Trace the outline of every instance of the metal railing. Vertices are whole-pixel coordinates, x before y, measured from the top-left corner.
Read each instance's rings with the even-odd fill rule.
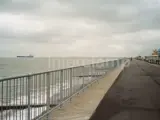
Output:
[[[106,74],[106,72],[110,70],[115,68],[123,63],[124,62],[123,58],[118,60],[110,61],[109,62],[97,63],[88,65],[69,68],[58,70],[44,72],[40,73],[30,74],[27,75],[8,78],[1,79],[0,82],[0,120],[24,120],[41,119],[45,120],[48,119],[48,116],[50,112],[54,109],[58,108],[63,102],[72,98],[74,94],[85,88],[87,85]]]
[[[146,56],[146,57],[142,59],[143,58],[136,58],[137,60],[141,60],[154,64],[160,64],[160,57],[158,56]]]

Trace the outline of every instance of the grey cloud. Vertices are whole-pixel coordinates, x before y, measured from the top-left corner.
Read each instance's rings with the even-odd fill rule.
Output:
[[[28,43],[34,43],[39,44],[43,43],[56,44],[68,44],[74,42],[72,41],[68,39],[68,40],[63,38],[64,34],[63,33],[52,30],[48,30],[40,32],[30,33],[21,33],[10,30],[8,30],[0,29],[0,43],[2,44],[6,43],[10,44],[25,43],[23,42]],[[66,35],[65,37],[67,37]]]
[[[125,0],[119,1],[115,0],[111,1],[107,0],[94,1],[94,2],[90,0],[86,1],[82,0],[81,1],[76,0],[72,1],[66,1],[63,3],[71,7],[74,10],[70,13],[67,13],[71,15],[69,16],[80,18],[85,18],[100,21],[98,22],[103,22],[107,24],[109,24],[116,28],[118,32],[121,32],[122,31],[117,29],[125,29],[124,32],[134,31],[138,31],[144,29],[159,29],[160,27],[160,23],[158,22],[160,19],[159,14],[160,8],[160,4],[159,7],[153,7],[153,6],[160,3],[157,3],[153,1],[147,2],[149,1],[138,1],[140,0],[130,1]]]
[[[151,0],[54,0],[14,0],[3,0],[0,4],[0,14],[5,12],[6,13],[15,14],[19,13],[29,18],[34,17],[40,21],[44,22],[46,28],[49,27],[49,28],[43,31],[39,32],[16,32],[11,29],[0,28],[0,42],[5,44],[14,43],[28,43],[32,44],[35,43],[62,44],[66,44],[71,46],[64,46],[67,48],[63,48],[62,51],[73,46],[76,54],[77,46],[80,48],[86,43],[76,42],[75,41],[85,40],[92,46],[93,42],[98,43],[92,48],[106,51],[105,50],[107,44],[114,44],[122,46],[126,51],[126,53],[129,48],[128,54],[130,54],[138,51],[144,49],[144,50],[160,46],[153,43],[158,43],[160,36],[154,37],[154,33],[149,39],[144,40],[143,41],[141,37],[146,35],[148,30],[155,32],[155,30],[159,31],[160,27],[160,5],[155,0],[149,1]],[[50,21],[57,22],[57,24],[63,24],[57,26],[53,25],[52,27],[52,22],[48,23],[45,21],[46,19]],[[79,24],[82,21],[86,26],[86,28]],[[80,29],[72,26],[78,26],[82,27]],[[88,46],[87,46],[84,52],[88,50]],[[64,24],[62,19],[66,20]],[[119,35],[118,39],[114,38]],[[143,34],[139,34],[143,31]],[[157,31],[156,34],[160,34]],[[90,26],[94,26],[93,28]]]
[[[3,0],[1,1],[0,2],[0,11],[3,12],[16,12],[20,13],[23,12],[27,12],[32,11],[33,13],[33,10],[38,9],[36,8],[40,7],[40,1],[42,0],[30,0],[32,1],[28,0]]]
[[[8,0],[2,5],[2,9],[12,12],[16,11],[24,13],[24,11],[35,16],[41,16],[43,20],[44,18],[42,17],[47,17],[44,19],[53,19],[52,16],[58,16],[63,19],[66,19],[67,17],[79,19],[89,19],[101,22],[105,24],[110,24],[113,28],[117,29],[115,31],[119,32],[134,31],[136,31],[144,29],[159,29],[160,27],[160,23],[158,22],[160,19],[159,15],[160,7],[154,8],[150,8],[147,4],[148,1],[131,0],[133,1],[121,0],[122,1],[114,0],[110,1],[110,0],[80,0],[82,1],[76,0],[54,0],[56,1],[46,0],[45,2],[42,0],[35,0],[33,1],[29,0],[25,0],[19,1],[21,0],[11,2]],[[124,29],[121,31],[121,27],[122,28]],[[149,5],[152,3],[150,1]],[[56,3],[59,2],[59,4]]]

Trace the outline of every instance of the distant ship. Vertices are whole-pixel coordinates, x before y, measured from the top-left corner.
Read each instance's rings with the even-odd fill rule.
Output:
[[[27,55],[29,56],[17,56],[17,58],[33,58],[35,56],[31,55]]]

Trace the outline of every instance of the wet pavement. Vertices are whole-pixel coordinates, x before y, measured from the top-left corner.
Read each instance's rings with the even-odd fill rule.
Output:
[[[147,63],[143,61],[133,60],[130,65],[129,67],[126,67],[117,80],[106,94],[94,113],[90,119],[91,120],[160,120],[160,90],[160,66]]]

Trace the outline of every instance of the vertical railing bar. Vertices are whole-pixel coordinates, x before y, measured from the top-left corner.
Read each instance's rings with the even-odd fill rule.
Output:
[[[69,86],[69,78],[68,80],[69,69],[67,69],[67,75],[66,78],[67,84],[66,88],[67,86],[66,95],[67,96],[66,98],[67,100],[69,96],[68,95],[68,91],[70,90],[68,84]]]
[[[67,86],[66,95],[66,100],[68,97],[68,92],[69,90],[68,83],[69,85],[68,76],[69,71],[68,73],[69,69],[67,69],[66,78],[67,83],[66,88]]]
[[[42,104],[43,104],[43,102],[45,102],[46,101],[46,95],[45,94],[46,94],[46,85],[45,84],[46,82],[45,83],[46,79],[45,79],[45,73],[43,74],[43,89],[44,89],[44,98],[43,98],[43,95],[42,98],[43,98],[42,100]],[[44,111],[45,109],[44,107],[42,107],[42,111]],[[44,100],[43,100],[44,99]]]
[[[76,90],[77,86],[77,77],[76,72],[76,68],[74,68],[74,77],[75,75],[74,83],[73,88],[74,86],[74,93],[75,93],[77,89]],[[75,86],[76,84],[76,88]]]
[[[72,95],[72,88],[73,90],[72,85],[72,69],[74,68],[70,68],[70,95]]]
[[[41,74],[41,104],[43,104],[43,102],[44,96],[43,98],[44,92],[44,85],[43,87],[44,83],[44,74]],[[43,106],[41,109],[41,112],[43,112]]]
[[[88,75],[87,73],[88,77],[88,81],[90,81],[89,79],[90,71],[90,66],[88,64]],[[86,83],[88,84],[90,82]]]
[[[13,101],[14,99],[13,106],[15,106],[15,91],[16,93],[15,88],[16,88],[15,85],[15,78],[14,80],[14,86],[13,84],[14,88],[14,97]],[[15,120],[15,112],[13,112],[13,120]]]
[[[47,95],[47,89],[46,91],[47,86],[46,82],[47,84],[46,78],[47,80],[46,75],[46,73],[44,73],[44,94],[45,98],[44,103],[45,105],[47,101],[47,97],[46,93]],[[45,109],[44,107],[43,111],[47,110]]]
[[[28,80],[29,76],[28,78],[29,75],[28,75],[25,80],[26,80],[25,83],[26,83],[25,87],[26,85],[25,94],[26,97],[26,101],[27,102],[23,103],[27,105],[28,103],[28,93],[29,95],[28,90],[29,92],[28,87]],[[25,117],[25,114],[24,115]]]
[[[58,105],[60,102],[60,85],[61,73],[62,72],[58,71],[58,94],[59,92],[58,99]]]
[[[57,88],[56,90],[57,86],[56,73],[58,72],[52,72],[52,77],[53,85],[51,86],[53,86],[52,90],[54,94],[53,93],[52,102],[53,106],[55,104],[57,104],[57,100],[56,102],[57,96]]]
[[[74,94],[77,90],[77,80],[78,78],[76,72],[76,67],[74,70],[74,76],[76,76],[74,80]],[[76,88],[75,86],[76,84]]]
[[[68,87],[68,68],[66,71],[66,100],[68,97],[67,91],[69,90]]]
[[[68,77],[68,73],[69,69],[67,69],[66,74],[66,83],[67,81],[66,89],[67,87],[66,94],[66,100],[68,97],[68,93],[69,89],[68,84],[69,84]]]
[[[92,80],[92,63],[90,66],[90,83]]]
[[[20,89],[20,94],[19,92],[20,104],[19,102],[20,106],[22,105],[22,78],[20,78],[20,84],[19,82],[20,86],[19,85]],[[21,106],[20,112],[20,120],[21,120],[22,116],[21,113],[23,109],[22,108],[22,107]]]
[[[92,80],[92,63],[90,66],[90,83]]]
[[[8,85],[8,81],[5,82],[7,82],[6,85],[6,105],[8,108],[8,90],[9,86]],[[7,109],[6,112],[6,120],[7,120],[7,115],[8,117],[7,113]]]
[[[28,120],[31,120],[31,115],[30,117],[31,109],[30,103],[31,105],[30,96],[31,98],[30,93],[30,87],[31,77],[32,76],[28,75],[28,87],[27,85],[28,89]]]
[[[80,77],[78,77],[78,79],[79,89],[78,90],[82,89],[81,88],[81,84]],[[78,76],[81,76],[81,67],[78,67],[77,69],[78,73],[76,73],[80,75]]]
[[[41,85],[41,73],[39,76],[39,100],[40,98],[39,103],[42,104],[41,101],[42,92],[41,88],[42,90]],[[41,113],[42,108],[41,106],[38,112],[39,113]]]
[[[54,93],[53,98],[53,104],[57,104],[57,72],[53,72],[53,84],[54,82],[53,87],[53,91],[56,91],[52,93]]]
[[[41,97],[40,100],[41,98],[41,103],[42,105],[43,97],[43,74],[41,74],[41,86],[40,84],[41,90]],[[43,112],[43,107],[41,107],[41,112]]]
[[[62,103],[63,99],[63,88],[64,90],[63,86],[64,88],[63,84],[64,74],[64,70],[61,70],[61,74],[60,85],[60,100]]]
[[[86,69],[84,65],[82,68],[83,68],[83,73],[82,80],[83,88],[84,88],[86,83],[85,82],[85,76],[86,72],[85,74]]]
[[[40,74],[36,75],[36,100],[37,104],[41,104],[39,101],[38,95],[39,91],[38,85],[39,75]],[[36,111],[36,116],[38,116],[38,111]],[[38,110],[40,109],[39,107]]]
[[[10,79],[10,81],[9,84],[10,82],[9,86],[10,90],[9,91],[10,95],[9,93],[9,99],[10,101],[9,102],[11,107],[12,96],[11,98],[12,89],[11,91],[12,87],[12,83]],[[10,120],[11,113],[9,111],[9,120]]]
[[[94,75],[93,70],[93,64],[91,64],[91,81],[93,81],[93,73]]]
[[[62,93],[63,95],[63,100],[65,100],[65,70],[63,70],[63,89],[62,87],[63,91]]]
[[[52,77],[51,78],[51,83],[52,81],[51,85],[52,89],[51,87],[52,91],[51,89],[52,93],[51,98],[51,104],[50,102],[51,105],[54,104],[54,100],[56,91],[54,89],[56,85],[56,81],[54,81],[54,72],[51,72]]]
[[[68,97],[68,93],[67,95],[68,87],[68,69],[66,69],[66,78],[65,76],[66,82],[66,100]]]
[[[16,95],[15,93],[16,103],[16,108],[17,106],[17,97],[18,99],[17,95],[18,91],[17,92],[18,88],[18,84],[17,86],[18,79],[18,77],[15,82],[16,84],[15,89]],[[19,109],[16,109],[16,120],[17,120],[17,110]]]
[[[93,76],[95,80],[96,75],[96,71],[95,66],[97,64],[92,65],[94,66],[94,76]]]
[[[54,77],[55,82],[56,80],[55,92],[56,90],[55,95],[55,103],[58,104],[58,101],[59,97],[57,93],[59,92],[59,71],[57,71],[53,74],[55,74]]]
[[[39,91],[37,90],[39,90],[38,85],[39,75],[36,75],[36,94],[37,104],[41,104],[39,101],[38,95]],[[36,116],[38,116],[38,111],[36,109]],[[38,109],[39,111],[39,108]]]
[[[72,68],[72,93],[73,95],[74,91],[75,86],[74,88],[75,85],[74,81],[75,81],[74,69],[76,68]]]
[[[76,84],[78,87],[75,88],[77,88],[76,91],[77,92],[79,88],[78,89],[79,85],[79,77],[77,77]],[[76,76],[79,76],[79,74],[77,74],[77,69],[79,68],[75,68],[75,72]]]
[[[58,71],[58,94],[59,92],[58,99],[58,105],[60,102],[60,85],[61,73],[62,72]]]
[[[36,85],[36,75],[33,75],[32,77],[33,87],[31,91],[31,95],[33,91],[33,97],[31,97],[31,105],[34,104],[36,104],[36,97],[35,99],[36,93],[36,87],[35,89]],[[31,111],[34,111],[30,113],[32,117],[34,117],[36,113],[36,112],[31,106]],[[32,101],[33,99],[33,103]],[[33,114],[32,115],[32,113],[33,113]]]
[[[78,88],[77,86],[76,92],[80,89],[79,86],[79,77],[77,79]],[[79,72],[78,73],[79,69],[80,68],[76,68],[76,75],[79,76]]]
[[[91,71],[92,81],[94,78],[94,64],[92,64],[91,67]]]
[[[47,76],[47,81],[46,79],[47,85],[47,111],[51,110],[50,109],[50,73],[48,71]],[[48,115],[46,117],[48,120]]]
[[[38,89],[37,84],[38,86],[38,80],[37,82],[38,78],[38,75],[35,75],[36,84],[35,85],[35,89],[36,95],[34,96],[36,96],[35,100],[36,98],[36,103],[37,105],[41,103],[38,102]],[[38,115],[37,112],[37,110],[35,110],[36,116]],[[38,109],[39,109],[39,108],[38,107]]]
[[[1,101],[2,107],[3,105],[3,81],[1,82],[2,84],[1,90],[2,92],[1,97]],[[1,109],[1,120],[3,120],[3,107]]]
[[[67,70],[66,68],[64,77],[65,83],[64,87],[65,85],[65,96],[64,96],[66,100],[66,95],[67,85],[66,81],[67,83],[67,78],[66,80],[67,76]]]
[[[81,77],[78,78],[79,90],[81,89],[81,83],[80,79]],[[78,67],[77,69],[80,76],[81,76],[81,67]]]
[[[65,71],[64,81],[65,79],[65,98],[66,100],[66,96],[67,86],[67,68]]]
[[[32,92],[33,92],[33,98],[31,98],[31,101],[33,99],[33,103],[30,103],[35,105],[36,104],[36,97],[35,96],[36,96],[36,75],[35,75],[32,77],[32,80],[33,80],[33,88],[32,88]],[[35,116],[36,112],[35,110],[33,111],[34,114],[33,114],[33,118]],[[32,112],[31,113],[32,114]],[[32,109],[32,108],[31,108]],[[31,111],[32,111],[32,110]],[[31,116],[32,116],[32,115]]]
[[[67,99],[67,92],[68,88],[67,87],[68,86],[67,83],[68,85],[67,79],[67,75],[68,69],[66,69],[65,80],[66,81],[65,85],[66,89],[65,87],[65,99]]]
[[[68,69],[68,79],[67,77],[68,81],[68,89],[67,96],[70,97],[70,93],[69,95],[70,91],[70,69]]]
[[[53,99],[54,99],[54,103],[56,103],[56,106],[58,104],[58,99],[59,99],[58,94],[57,94],[59,89],[58,85],[60,85],[58,84],[58,80],[59,78],[58,78],[59,76],[58,76],[59,75],[59,72],[58,71],[54,72],[54,81],[55,81],[55,86],[54,89],[55,89],[55,94]],[[58,77],[57,76],[58,76]]]
[[[20,103],[20,102],[17,103],[18,100],[19,102],[20,95],[19,97],[18,95],[20,91],[19,90],[20,86],[19,83],[19,79],[21,78],[17,78],[16,83],[16,87],[17,85],[16,89],[17,93],[16,91],[16,106],[21,104]],[[18,113],[19,115],[18,110],[18,108],[16,111],[16,120],[18,119]]]
[[[74,80],[74,94],[77,90],[77,84],[78,80],[77,82],[78,77],[77,72],[76,74],[77,68],[75,68],[74,71],[74,76],[76,76]],[[76,88],[75,86],[76,84]]]
[[[30,105],[34,104],[35,102],[35,101],[34,97],[35,99],[34,94],[35,96],[34,91],[35,81],[35,77],[36,76],[32,75],[32,79],[30,79],[29,87],[30,85],[29,89],[30,87],[30,94],[29,92],[30,96]],[[32,112],[32,107],[30,107],[30,118],[33,118],[34,114],[35,114],[33,110]]]
[[[22,88],[22,96],[25,96],[24,90],[25,88],[24,83],[24,79],[23,77],[23,81],[22,85],[23,83]],[[23,120],[23,109],[22,111],[22,120]],[[23,100],[22,99],[22,104],[24,104]]]
[[[79,71],[80,75],[79,79],[80,83],[80,89],[84,88],[83,87],[83,79],[82,78],[83,74],[83,70],[82,67],[83,69],[82,65],[80,68],[79,66]]]

